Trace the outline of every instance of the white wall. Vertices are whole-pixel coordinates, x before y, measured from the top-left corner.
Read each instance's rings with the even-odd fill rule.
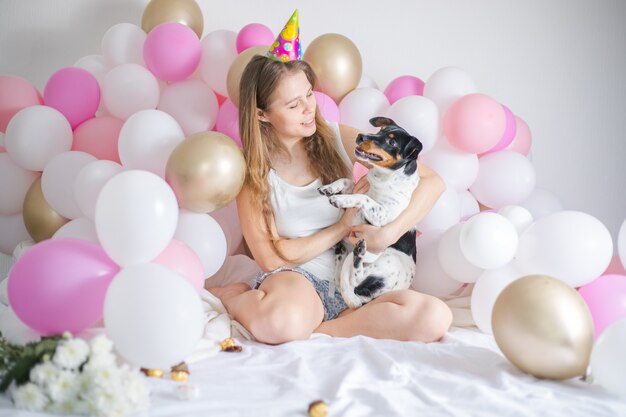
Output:
[[[247,23],[260,22],[278,32],[295,7],[299,7],[303,47],[320,34],[334,32],[348,36],[358,47],[364,60],[364,71],[383,89],[389,81],[399,75],[412,74],[425,80],[438,68],[457,65],[473,76],[481,92],[494,97],[527,122],[533,134],[532,159],[537,172],[538,186],[554,192],[566,208],[584,211],[600,219],[616,238],[619,227],[626,216],[626,45],[626,2],[622,0],[562,0],[540,1],[457,0],[385,1],[359,0],[273,1],[233,0],[197,0],[203,10],[206,33],[218,29],[238,30]],[[48,77],[59,68],[71,65],[80,57],[100,52],[100,41],[106,30],[115,23],[128,22],[139,25],[146,0],[0,0],[0,73],[21,75],[42,89]]]

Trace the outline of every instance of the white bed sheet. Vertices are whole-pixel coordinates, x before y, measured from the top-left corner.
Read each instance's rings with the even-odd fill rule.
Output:
[[[600,387],[579,380],[557,381],[540,380],[520,372],[501,355],[492,337],[473,329],[453,328],[443,342],[429,344],[372,339],[367,337],[339,338],[317,335],[310,340],[290,343],[278,346],[269,346],[250,341],[241,341],[244,350],[240,353],[221,352],[190,366],[191,375],[188,382],[201,388],[199,399],[189,401],[179,400],[175,394],[176,383],[170,380],[150,380],[153,387],[152,406],[149,412],[140,415],[160,417],[181,416],[307,416],[308,403],[323,398],[330,406],[328,417],[395,416],[552,416],[556,417],[593,416],[626,416],[626,401],[610,394]],[[0,416],[29,417],[42,415],[13,410],[7,397],[0,399]]]

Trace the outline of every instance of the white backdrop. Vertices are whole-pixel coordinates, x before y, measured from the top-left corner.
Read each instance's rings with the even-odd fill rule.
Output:
[[[622,0],[565,0],[510,2],[491,0],[398,0],[382,2],[369,0],[264,1],[242,0],[197,0],[204,13],[204,33],[219,29],[237,30],[249,23],[263,23],[277,33],[296,7],[300,10],[301,38],[304,49],[318,35],[333,32],[345,35],[357,45],[364,60],[364,72],[382,89],[396,76],[411,74],[426,80],[438,68],[455,65],[469,73],[477,83],[479,92],[492,96],[527,122],[533,134],[532,159],[537,175],[537,186],[556,193],[565,208],[583,211],[596,217],[608,227],[615,241],[619,227],[626,216],[626,84],[626,24],[626,2]],[[81,56],[100,53],[100,42],[107,29],[116,23],[127,22],[139,25],[146,0],[0,0],[0,74],[15,74],[29,80],[42,91],[48,77],[59,68],[72,65]]]

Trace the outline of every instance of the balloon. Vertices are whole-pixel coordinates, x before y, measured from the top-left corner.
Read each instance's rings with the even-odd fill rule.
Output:
[[[222,96],[228,96],[227,79],[229,69],[237,57],[236,42],[236,33],[229,30],[219,30],[208,33],[201,41],[202,55],[199,70],[202,78],[215,92]]]
[[[409,75],[405,75],[393,79],[387,86],[384,91],[385,94],[392,105],[401,98],[412,95],[421,96],[422,97],[425,83],[417,77]]]
[[[361,164],[358,161],[353,164],[353,179],[356,184],[363,176],[367,175],[368,171],[368,168]]]
[[[375,132],[380,129],[372,126],[368,121],[373,117],[384,114],[389,109],[389,104],[387,99],[382,92],[373,88],[359,88],[351,91],[342,99],[338,106],[340,113],[342,123],[367,132]]]
[[[162,92],[159,104],[157,108],[171,115],[179,124],[186,136],[199,132],[209,131],[214,127],[217,117],[219,108],[217,98],[215,94],[208,85],[199,80],[186,80],[170,84]]]
[[[524,276],[514,261],[498,269],[485,270],[479,277],[473,288],[471,296],[471,311],[474,321],[479,329],[483,332],[489,334],[493,334],[491,323],[493,308],[497,298],[504,288],[515,280]]]
[[[196,213],[181,209],[179,216],[179,220],[174,238],[183,242],[193,249],[202,263],[204,272],[204,277],[210,277],[218,271],[224,262],[227,251],[227,244],[225,235],[217,221],[207,214],[203,213]]]
[[[99,244],[94,222],[91,220],[84,217],[80,217],[70,221],[57,230],[52,237],[52,239],[67,238],[74,238],[93,242]]]
[[[42,171],[50,159],[63,152],[70,150],[72,143],[72,129],[66,118],[57,110],[47,106],[36,105],[22,109],[9,122],[4,140],[4,145],[8,153],[17,164],[26,169],[33,171]]]
[[[626,275],[603,275],[578,289],[590,310],[594,324],[595,334],[596,340],[607,327],[618,320],[626,317]]]
[[[623,267],[626,268],[626,221],[625,219],[619,230],[617,240],[617,251]]]
[[[465,220],[474,215],[480,212],[479,204],[473,196],[469,191],[465,190],[458,193],[460,209],[461,220]]]
[[[516,134],[516,119],[514,115],[508,107],[504,105],[502,105],[505,115],[505,130],[497,144],[485,153],[490,153],[498,151],[507,148],[508,146],[513,140]]]
[[[149,263],[127,267],[118,273],[107,292],[104,305],[104,322],[107,335],[114,344],[116,351],[125,359],[136,366],[147,368],[168,369],[184,360],[192,351],[203,335],[205,318],[200,298],[197,291],[183,278],[177,273],[163,266]]]
[[[146,66],[157,78],[167,81],[180,81],[185,79],[192,74],[199,64],[201,56],[201,45],[199,39],[190,28],[182,24],[174,22],[160,24],[154,28],[148,33],[144,45],[143,53]]]
[[[160,93],[159,83],[153,74],[147,69],[137,64],[122,64],[110,70],[103,80],[101,85],[103,102],[107,110],[111,115],[120,119],[125,120],[138,111],[146,109],[155,109],[158,105]]]
[[[413,289],[422,293],[439,297],[449,295],[460,289],[464,284],[448,276],[443,269],[439,261],[438,252],[439,243],[444,232],[443,230],[427,230],[417,237],[416,241],[417,253],[415,277],[410,285]]]
[[[520,237],[516,258],[525,274],[546,274],[561,280],[573,287],[578,287],[592,281],[603,273],[608,265],[613,254],[613,242],[609,231],[598,219],[586,213],[575,211],[560,211],[537,220],[525,230]]]
[[[41,185],[41,177],[33,182],[25,197],[23,207],[23,221],[27,231],[34,241],[37,242],[48,239],[62,226],[70,220],[62,216],[52,209],[44,197]]]
[[[217,132],[203,132],[192,135],[174,149],[167,163],[165,178],[176,194],[180,207],[196,212],[207,213],[224,206],[234,199],[242,188],[245,177],[246,167],[242,152],[231,139]]]
[[[429,77],[424,86],[423,95],[436,103],[439,108],[441,116],[445,114],[452,104],[454,102],[461,97],[478,92],[475,82],[471,79],[470,75],[460,68],[452,67],[444,67],[436,71]]]
[[[16,113],[25,108],[31,106],[43,104],[43,99],[37,89],[29,82],[17,76],[9,75],[0,75],[0,132],[6,132],[8,123]]]
[[[435,103],[429,99],[421,96],[407,96],[398,100],[390,106],[386,113],[387,117],[395,121],[398,125],[403,127],[407,132],[419,139],[423,146],[422,153],[432,148],[435,144],[440,135],[439,111]]]
[[[447,230],[443,235],[438,244],[438,257],[441,267],[446,273],[450,277],[458,281],[466,283],[471,283],[476,281],[484,270],[469,262],[467,258],[463,255],[460,245],[460,238],[464,223],[458,223]]]
[[[112,161],[104,160],[100,160],[87,163],[77,174],[74,181],[73,194],[75,200],[83,215],[92,221],[95,217],[95,211],[97,199],[103,187],[107,181],[117,174],[122,172],[123,168],[118,164]]]
[[[236,57],[228,70],[227,77],[227,92],[228,96],[235,106],[238,108],[239,104],[239,92],[241,77],[247,65],[255,55],[265,55],[270,45],[259,45],[247,49]]]
[[[543,188],[536,187],[527,199],[521,203],[521,206],[529,210],[535,220],[559,211],[563,211],[563,206],[561,202],[555,194]]]
[[[141,65],[145,64],[143,56],[143,49],[146,38],[146,33],[139,27],[130,23],[119,23],[109,28],[105,33],[102,39],[101,47],[104,60],[108,66],[113,67],[118,65],[132,63]]]
[[[251,23],[244,26],[239,32],[236,38],[236,49],[238,54],[249,48],[260,45],[268,45],[272,44],[275,38],[270,28],[260,23]]]
[[[511,205],[510,206],[506,206],[498,210],[498,214],[503,216],[513,224],[519,234],[521,234],[527,227],[531,225],[533,221],[533,217],[530,211],[521,206]]]
[[[59,70],[52,75],[47,82],[44,91],[44,104],[58,110],[68,119],[72,128],[73,129],[85,121],[94,117],[100,103],[100,88],[97,80],[91,73],[84,69],[73,67],[67,67]]]
[[[596,342],[591,353],[590,366],[593,383],[601,386],[613,393],[626,398],[626,361],[624,361],[624,346],[626,346],[626,319],[621,319],[609,326]]]
[[[339,109],[337,105],[330,97],[323,93],[314,90],[314,94],[316,99],[317,105],[322,116],[325,120],[333,122],[340,122],[341,118]]]
[[[531,275],[516,280],[505,288],[495,302],[492,319],[492,327],[497,345],[506,357],[521,370],[539,378],[564,379],[585,375],[591,352],[593,341],[593,323],[585,302],[576,291],[561,281],[545,275]]]
[[[4,216],[13,215],[21,212],[24,199],[28,190],[34,181],[39,177],[39,173],[25,169],[16,164],[7,153],[0,153],[0,196],[3,196],[0,200],[0,215]]]
[[[463,191],[468,189],[474,182],[478,176],[479,164],[477,156],[472,153],[467,153],[459,150],[450,145],[444,136],[434,144],[434,147],[420,156],[420,161],[438,173],[446,183],[453,187],[457,191]]]
[[[470,190],[479,202],[491,208],[498,209],[505,206],[519,204],[528,199],[535,187],[536,179],[535,169],[530,161],[525,157],[513,151],[501,151],[496,153],[488,154],[480,158],[478,174]]]
[[[242,145],[239,130],[239,109],[234,105],[230,99],[226,98],[224,102],[219,109],[215,126],[215,131],[222,133],[231,138],[242,149]]]
[[[324,93],[331,97],[338,104],[348,93],[356,88],[362,76],[362,60],[358,49],[352,41],[343,35],[332,33],[328,33],[317,37],[310,44],[304,53],[303,60],[309,63],[317,76],[317,81],[315,89]]]
[[[166,164],[173,150],[184,141],[185,137],[183,130],[175,119],[164,111],[152,109],[140,111],[130,116],[121,129],[119,137],[118,148],[121,162],[125,169],[139,169],[148,171],[164,177]]]
[[[84,152],[74,151],[69,151],[60,154],[51,159],[45,168],[41,177],[41,184],[44,197],[53,209],[62,216],[66,218],[73,219],[82,216],[80,208],[74,196],[74,182],[78,173],[83,167],[92,162],[96,161],[96,158],[89,154]]]
[[[243,241],[243,236],[239,220],[236,198],[225,206],[212,212],[211,216],[219,225],[224,233],[227,243],[227,255],[233,255],[237,250],[241,248]]]
[[[497,144],[505,131],[506,123],[505,113],[501,105],[490,97],[483,94],[471,94],[462,97],[453,103],[444,115],[443,126],[444,133],[452,145],[461,150],[471,153],[481,153],[487,151]]]
[[[113,161],[119,163],[120,161],[118,150],[118,142],[119,134],[123,125],[123,121],[113,117],[106,116],[102,117],[97,117],[86,121],[79,126],[74,131],[74,138],[71,150],[86,152],[94,156],[98,159],[103,159]]]
[[[375,81],[368,75],[364,73],[362,73],[359,83],[356,88],[366,88],[366,87],[370,88],[374,88],[380,90],[380,89]]]
[[[105,292],[119,268],[106,254],[99,245],[79,239],[61,238],[38,243],[21,255],[9,273],[8,290],[9,302],[18,317],[26,324],[44,336],[61,334],[66,331],[76,334],[98,321],[102,317]]]
[[[202,37],[203,29],[203,17],[201,9],[197,3],[193,0],[151,0],[143,11],[141,27],[147,34],[155,27],[160,24],[166,22],[177,22],[185,25],[192,29],[199,39]]]
[[[620,259],[619,256],[615,255],[616,256],[613,256],[607,268],[604,272],[603,275],[613,274],[622,275],[626,275],[626,270],[622,264]]]
[[[428,230],[446,230],[456,224],[460,221],[460,207],[458,195],[454,187],[446,185],[446,189],[439,198],[428,214],[417,224],[417,228],[420,232],[424,232]]]
[[[24,219],[21,212],[17,214],[10,216],[0,216],[0,252],[7,254],[12,254],[17,245],[22,242],[31,239],[24,223]]]
[[[532,142],[530,130],[526,122],[519,117],[515,116],[516,133],[511,142],[505,149],[514,151],[526,156],[528,155],[531,147],[531,142]]]
[[[96,203],[95,222],[98,237],[103,247],[112,259],[122,267],[151,261],[166,248],[173,236],[178,222],[178,208],[174,194],[168,185],[160,177],[147,171],[131,170],[116,175],[104,185]]]
[[[494,269],[499,268],[509,263],[515,255],[518,245],[518,235],[514,225],[502,215],[495,213],[485,212],[474,215],[464,223],[460,232],[459,245],[462,253],[468,262],[480,268],[487,269]]]
[[[203,266],[197,254],[188,246],[184,243],[173,238],[168,246],[152,262],[164,266],[178,273],[188,281],[195,289],[199,291],[203,289],[205,280]]]

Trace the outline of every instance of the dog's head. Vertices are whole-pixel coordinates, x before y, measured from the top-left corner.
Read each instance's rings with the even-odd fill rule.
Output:
[[[422,144],[416,137],[412,136],[392,120],[384,117],[375,117],[369,120],[373,126],[382,128],[376,134],[358,134],[356,141],[357,145],[355,152],[357,159],[379,167],[391,170],[397,170],[403,167],[406,175],[411,175],[415,172],[417,165],[417,159],[418,155],[422,149]]]

